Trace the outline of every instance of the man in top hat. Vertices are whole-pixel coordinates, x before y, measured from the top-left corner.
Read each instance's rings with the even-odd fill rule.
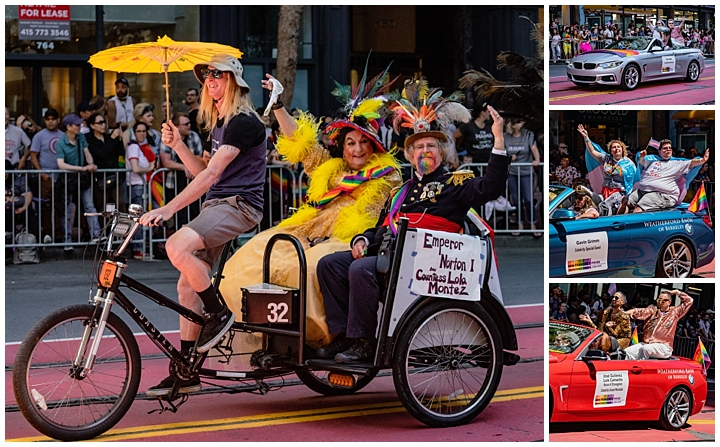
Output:
[[[264,204],[263,197],[266,169],[266,139],[265,128],[251,101],[248,85],[242,77],[243,67],[237,59],[227,54],[215,55],[207,64],[199,64],[194,67],[195,77],[204,85],[199,115],[211,133],[211,152],[205,152],[202,158],[196,157],[183,141],[182,135],[172,120],[162,125],[162,141],[177,154],[185,167],[196,178],[166,206],[146,212],[139,221],[144,225],[154,225],[169,219],[205,194],[205,200],[199,215],[167,239],[166,248],[169,259],[180,272],[177,289],[180,304],[206,317],[202,327],[181,317],[180,322],[181,352],[188,354],[195,345],[197,352],[206,352],[218,343],[234,322],[234,314],[217,296],[209,276],[211,269],[219,257],[225,243],[255,227],[262,217]],[[172,376],[146,391],[149,396],[162,396],[170,393],[174,384]],[[199,377],[180,381],[179,393],[195,392],[201,388]]]
[[[503,120],[496,110],[489,105],[494,144],[484,177],[475,179],[471,171],[449,172],[444,165],[448,140],[447,134],[435,125],[436,121],[429,121],[405,106],[394,110],[398,118],[413,122],[413,133],[405,140],[405,155],[414,167],[413,176],[391,197],[376,226],[353,238],[350,245],[352,250],[328,255],[321,259],[317,268],[318,276],[324,299],[327,321],[330,332],[337,335],[331,344],[317,350],[318,357],[336,360],[341,363],[362,363],[373,359],[377,343],[375,336],[381,289],[376,270],[377,256],[373,256],[388,231],[396,232],[397,223],[400,217],[409,218],[409,228],[421,228],[452,232],[458,232],[470,207],[478,208],[504,193],[510,160],[505,151],[503,131]]]
[[[124,131],[128,129],[128,124],[133,121],[133,112],[135,105],[135,100],[129,94],[129,81],[125,78],[120,78],[115,81],[116,95],[109,99],[107,103],[107,115],[108,127],[111,131],[119,127]]]

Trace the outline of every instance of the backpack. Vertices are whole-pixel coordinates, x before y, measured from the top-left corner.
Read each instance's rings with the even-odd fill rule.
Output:
[[[38,251],[37,247],[15,247],[13,253],[13,264],[29,264],[31,263],[36,264],[40,262]],[[15,240],[15,244],[22,245],[37,244],[36,236],[24,230],[16,235]]]

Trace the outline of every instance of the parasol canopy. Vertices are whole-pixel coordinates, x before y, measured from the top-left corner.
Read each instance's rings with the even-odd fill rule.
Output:
[[[214,43],[200,42],[177,42],[167,36],[159,37],[156,42],[148,42],[126,45],[103,50],[91,56],[89,62],[93,67],[106,71],[137,73],[165,73],[166,106],[166,117],[169,122],[169,93],[168,72],[180,72],[192,70],[195,65],[201,63],[207,63],[214,55],[224,53],[239,58],[244,54],[232,46]]]

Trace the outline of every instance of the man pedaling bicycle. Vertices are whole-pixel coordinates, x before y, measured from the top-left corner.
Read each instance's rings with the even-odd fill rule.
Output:
[[[202,209],[197,217],[168,238],[166,245],[167,255],[171,262],[181,273],[177,287],[179,304],[205,316],[203,328],[180,317],[181,351],[186,356],[197,342],[197,353],[208,352],[231,327],[235,319],[233,312],[218,298],[210,279],[211,269],[219,257],[225,243],[250,230],[261,220],[263,207],[263,190],[266,172],[266,153],[265,128],[254,108],[249,94],[250,88],[242,78],[243,68],[238,59],[226,54],[215,55],[207,64],[196,64],[193,72],[205,91],[202,97],[199,114],[211,136],[211,153],[205,152],[202,158],[195,156],[183,142],[177,127],[171,121],[162,125],[162,141],[174,150],[195,178],[187,187],[165,206],[149,211],[140,218],[142,225],[158,225],[206,194]],[[170,375],[159,384],[147,390],[146,395],[156,397],[170,395],[175,381]],[[180,380],[178,393],[198,392],[201,387],[199,377],[187,380]]]

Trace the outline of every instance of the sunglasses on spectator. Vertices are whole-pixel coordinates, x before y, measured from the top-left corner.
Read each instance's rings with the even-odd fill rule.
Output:
[[[107,124],[105,120],[100,120],[102,121],[97,121],[92,124],[101,125]]]
[[[218,79],[222,78],[223,75],[223,71],[218,69],[213,70],[207,69],[203,69],[202,71],[201,69],[201,73],[203,80],[207,79],[208,76],[212,74],[213,78]]]

